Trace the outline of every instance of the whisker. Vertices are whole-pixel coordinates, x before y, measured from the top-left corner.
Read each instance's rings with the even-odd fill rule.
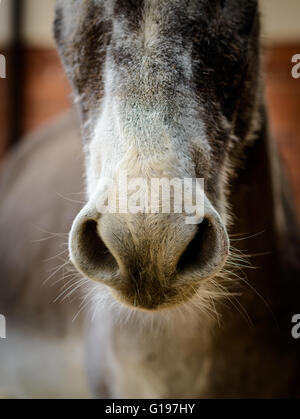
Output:
[[[248,236],[236,239],[232,239],[233,242],[240,241],[242,241],[250,239],[256,237],[265,233],[266,231],[267,230],[262,230],[262,231],[252,234]],[[230,238],[234,236],[235,235],[229,235]]]
[[[55,193],[61,198],[69,202],[75,203],[83,205],[87,204],[86,203],[86,201],[80,201],[76,200],[66,197],[61,194],[57,192]]]
[[[56,269],[42,284],[42,287],[45,286],[48,281],[57,273],[66,266],[69,262],[69,260],[67,261]]]
[[[43,260],[44,261],[41,261],[45,263],[55,259],[62,255],[69,250],[67,249],[64,250],[56,255]]]

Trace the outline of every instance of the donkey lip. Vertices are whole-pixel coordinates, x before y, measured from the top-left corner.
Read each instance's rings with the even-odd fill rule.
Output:
[[[190,300],[196,293],[196,288],[190,284],[186,284],[185,286],[171,286],[168,288],[163,289],[158,286],[150,291],[150,290],[133,290],[132,287],[122,287],[122,289],[117,287],[110,287],[111,295],[118,301],[124,305],[132,309],[144,311],[160,311],[184,304]]]

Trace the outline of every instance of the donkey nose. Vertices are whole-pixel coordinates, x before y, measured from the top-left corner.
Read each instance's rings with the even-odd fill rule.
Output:
[[[177,289],[183,278],[195,278],[199,281],[206,279],[218,271],[223,265],[228,254],[228,240],[226,232],[218,216],[212,212],[207,212],[203,221],[198,225],[188,225],[182,215],[172,214],[146,214],[124,215],[106,214],[96,217],[88,211],[83,210],[75,220],[70,236],[70,257],[76,268],[89,278],[104,283],[121,294],[124,300],[130,300],[130,305],[134,300],[136,305],[152,308],[156,305],[160,305],[164,299],[174,300]]]

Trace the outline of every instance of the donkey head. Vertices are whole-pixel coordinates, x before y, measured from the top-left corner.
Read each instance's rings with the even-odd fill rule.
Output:
[[[58,0],[55,24],[55,35],[62,60],[71,83],[81,119],[82,134],[85,146],[88,202],[75,220],[70,235],[70,253],[72,262],[85,276],[108,285],[117,299],[130,307],[148,310],[157,310],[182,303],[192,298],[199,288],[221,270],[228,256],[229,243],[226,229],[230,219],[230,181],[243,150],[253,133],[259,100],[259,27],[256,0]],[[205,178],[203,219],[196,224],[188,224],[184,213],[119,212],[107,213],[100,212],[97,203],[104,193],[103,179],[115,179],[125,170],[129,178],[158,179]]]

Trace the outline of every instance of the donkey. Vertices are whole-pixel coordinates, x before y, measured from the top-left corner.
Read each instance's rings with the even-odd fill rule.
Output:
[[[79,324],[75,342],[85,342],[86,366],[89,388],[94,397],[104,398],[299,397],[299,343],[292,335],[292,318],[299,310],[299,237],[296,216],[274,142],[270,141],[260,66],[260,29],[258,3],[254,0],[56,0],[55,36],[61,58],[72,87],[78,110],[85,155],[87,201],[74,219],[69,237],[69,252],[72,263],[85,279],[89,290],[84,302],[95,307],[92,323]],[[159,178],[205,178],[204,217],[198,224],[186,224],[184,214],[116,213],[99,213],[97,203],[103,193],[102,182],[104,178],[116,178],[124,167],[130,177]],[[72,165],[69,182],[76,186],[80,164],[76,165],[69,135],[67,149],[64,141],[55,143],[65,151],[59,154],[62,166]],[[79,378],[81,374],[73,356],[70,363]],[[59,325],[59,318],[56,314],[51,326]],[[69,332],[63,329],[62,334],[65,338]],[[59,212],[53,207],[53,217]]]

